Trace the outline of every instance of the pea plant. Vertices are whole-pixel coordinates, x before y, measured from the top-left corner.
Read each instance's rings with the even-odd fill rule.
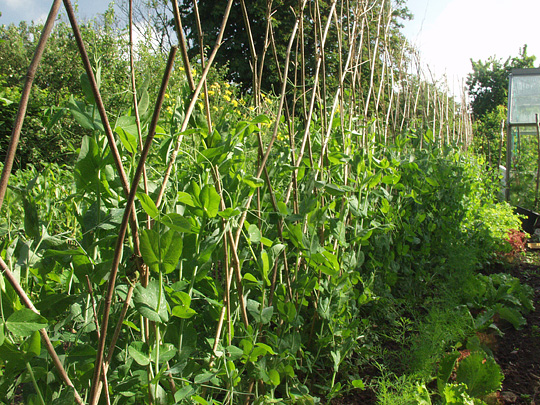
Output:
[[[412,88],[398,95],[391,81],[371,77],[367,100],[356,100],[354,90],[361,83],[357,47],[369,46],[373,70],[380,50],[387,50],[382,29],[377,31],[382,44],[363,44],[366,17],[377,12],[381,29],[390,24],[391,14],[384,1],[355,5],[354,22],[343,31],[337,2],[331,2],[327,15],[307,16],[306,0],[301,4],[281,68],[281,94],[256,93],[235,98],[230,82],[207,84],[207,78],[221,44],[233,0],[229,0],[215,46],[209,54],[201,56],[201,69],[194,76],[188,58],[182,58],[185,77],[175,95],[168,92],[178,49],[171,47],[158,93],[138,83],[132,70],[129,102],[113,121],[100,96],[100,65],[91,65],[69,0],[63,0],[87,72],[80,78],[85,98],[72,98],[65,108],[85,131],[73,168],[54,167],[17,175],[9,188],[0,187],[0,206],[7,223],[2,226],[0,295],[1,400],[34,403],[261,403],[312,403],[364,385],[349,359],[357,352],[370,325],[365,311],[384,294],[406,294],[438,277],[437,266],[449,257],[447,239],[459,250],[468,214],[490,194],[476,177],[478,165],[451,144],[467,141],[467,134],[453,135],[448,124],[434,125],[444,114],[432,108],[433,120],[418,128],[406,126],[397,111],[409,111],[414,103]],[[318,58],[309,89],[299,70],[303,23],[314,22],[319,52],[323,52],[330,28],[351,35],[340,39],[344,59],[340,61],[336,85],[325,84],[325,55]],[[55,0],[42,34],[43,47],[61,2]],[[3,168],[2,185],[12,170],[8,159]],[[30,69],[36,69],[42,48],[38,48]],[[390,105],[398,97],[394,107],[382,107],[383,92]],[[181,30],[180,14],[174,13],[176,29]],[[15,127],[12,142],[16,145],[20,127]],[[181,51],[186,46],[179,33]],[[441,99],[428,101],[440,106]]]

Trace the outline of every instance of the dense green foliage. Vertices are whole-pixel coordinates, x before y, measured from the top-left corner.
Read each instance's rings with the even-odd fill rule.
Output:
[[[246,154],[253,146],[256,126],[241,122],[221,132],[221,140],[185,151],[186,162],[177,164],[175,179],[166,192],[166,202],[160,210],[142,193],[137,214],[142,224],[148,214],[156,220],[154,228],[141,233],[143,260],[151,267],[152,280],[145,289],[138,285],[124,324],[109,378],[115,398],[127,403],[142,401],[150,392],[170,404],[173,395],[167,381],[170,375],[178,384],[175,399],[200,396],[226,402],[248,390],[251,376],[257,375],[264,384],[255,391],[261,399],[331,397],[359,385],[357,367],[386,359],[375,352],[377,339],[400,339],[398,324],[406,321],[403,311],[415,314],[407,322],[420,326],[424,321],[416,306],[454,312],[452,326],[430,328],[420,333],[451,332],[465,292],[459,281],[474,278],[472,271],[495,250],[504,250],[505,229],[518,226],[509,211],[492,203],[478,164],[452,149],[442,151],[434,145],[422,150],[414,149],[411,139],[404,138],[397,147],[353,151],[352,155],[330,150],[332,179],[315,180],[314,169],[304,164],[298,186],[301,204],[296,215],[282,204],[285,190],[277,186],[274,191],[280,210],[276,212],[270,204],[268,191],[243,174],[247,164]],[[2,215],[7,220],[2,251],[34,298],[51,331],[53,340],[66,342],[57,348],[66,358],[78,391],[84,391],[90,382],[95,343],[95,328],[85,278],[94,285],[94,298],[99,301],[115,243],[109,236],[118,227],[122,194],[103,148],[103,135],[85,137],[74,172],[51,166],[43,173],[29,172],[15,179]],[[237,249],[242,262],[243,288],[251,325],[247,328],[238,320],[240,308],[234,303],[232,322],[226,340],[213,349],[214,327],[224,306],[225,278],[222,255],[224,238],[220,222],[238,220],[242,202],[255,190],[263,191],[259,213],[250,212]],[[4,282],[2,297],[5,332],[14,333],[0,347],[5,366],[2,379],[6,401],[13,397],[16,387],[30,378],[16,354],[33,335],[15,330],[9,320],[22,309],[10,286]],[[410,353],[422,357],[409,363],[431,374],[438,360],[455,343],[474,335],[469,332],[444,339],[434,336],[427,340],[438,345],[428,354],[418,349]],[[38,353],[27,358],[44,396],[51,398],[59,382],[46,373],[46,359]],[[288,148],[279,144],[270,175],[278,186],[289,174],[282,161]],[[209,173],[213,165],[221,172],[227,209],[219,210],[220,197],[214,190]],[[141,341],[141,316],[154,321],[162,340]],[[127,291],[132,273],[128,245],[119,290],[121,296]],[[159,181],[160,147],[153,156],[149,197]],[[454,308],[440,309],[440,293],[452,289]],[[346,185],[339,174],[348,161],[353,169]],[[149,383],[145,369],[150,364],[161,378]],[[289,282],[271,287],[275,269],[279,278]],[[121,302],[114,304],[113,317],[117,317]],[[286,251],[288,266],[278,257]],[[279,223],[284,228],[280,239]]]
[[[506,153],[508,90],[509,79],[512,69],[519,68],[535,68],[536,57],[527,55],[527,48],[525,44],[517,57],[509,58],[505,61],[492,57],[485,61],[471,61],[473,70],[469,75],[467,81],[468,90],[472,98],[471,104],[476,135],[475,149],[484,155],[497,175],[500,165],[506,166]],[[510,193],[512,203],[532,209],[537,208],[535,200],[535,183],[537,175],[538,159],[538,142],[535,129],[532,127],[527,130],[514,128],[512,132],[513,145],[511,170]]]
[[[208,404],[325,403],[354,391],[373,390],[381,403],[425,402],[450,403],[449,397],[478,402],[500,386],[499,370],[475,332],[491,331],[494,315],[521,328],[524,313],[532,309],[529,290],[507,275],[478,275],[482,263],[500,259],[513,248],[506,240],[509,230],[520,226],[509,205],[494,202],[497,189],[486,171],[485,160],[465,151],[469,138],[458,131],[459,112],[443,121],[445,95],[434,85],[426,84],[387,58],[400,47],[394,18],[407,11],[399,8],[394,16],[386,2],[375,1],[369,11],[376,19],[360,32],[351,27],[368,22],[340,9],[338,23],[350,28],[351,36],[344,39],[333,30],[326,56],[313,45],[305,71],[318,57],[325,62],[321,77],[301,76],[303,65],[296,63],[281,98],[263,92],[239,93],[245,83],[223,64],[212,70],[203,93],[195,95],[178,63],[165,93],[145,166],[145,177],[137,186],[134,213],[126,239],[121,231],[130,216],[120,166],[132,180],[142,154],[139,138],[149,139],[163,55],[151,51],[151,38],[139,46],[134,73],[138,98],[133,102],[125,37],[114,30],[110,13],[101,25],[86,25],[86,40],[93,41],[93,69],[105,98],[119,158],[116,162],[88,86],[87,73],[75,69],[68,83],[53,75],[36,81],[37,92],[60,121],[33,107],[29,114],[40,134],[56,141],[68,137],[77,158],[72,162],[49,158],[58,149],[44,150],[12,176],[0,214],[0,254],[7,266],[0,276],[0,400],[4,402],[75,403],[75,390],[88,402],[98,369],[100,342],[105,346],[107,386],[102,392],[116,403],[190,403]],[[61,21],[52,37],[51,56],[66,64],[72,43],[68,28]],[[41,340],[39,331],[46,331],[74,387],[67,389]],[[320,41],[322,16],[314,11],[317,2],[310,2],[302,23],[320,21],[300,32]],[[3,29],[15,38],[27,38],[29,43],[13,51],[15,62],[36,44],[25,25]],[[4,78],[3,109],[14,105],[16,83]],[[360,49],[368,52],[342,71],[346,44],[354,55],[361,37]],[[20,285],[40,312],[32,312],[13,288]],[[474,354],[458,363],[454,351],[466,348]],[[201,81],[201,62],[192,71],[196,84]],[[59,80],[54,91],[47,90],[47,81]],[[438,379],[437,389],[427,390],[428,382]],[[275,27],[287,31],[285,17]],[[237,7],[232,27],[241,20]],[[396,93],[394,78],[403,86]]]
[[[20,145],[15,168],[24,168],[29,164],[39,167],[45,163],[73,163],[77,156],[76,151],[84,135],[90,134],[86,128],[81,128],[74,120],[70,112],[74,104],[73,99],[91,99],[88,81],[84,79],[84,70],[75,40],[69,24],[61,18],[55,26],[34,81],[34,87],[24,128],[24,136]],[[123,113],[124,109],[128,108],[131,96],[129,89],[129,73],[128,42],[124,32],[117,27],[117,17],[112,7],[98,19],[79,25],[83,38],[89,44],[87,50],[101,88],[107,90],[102,92],[102,97],[112,120]],[[12,25],[0,26],[0,98],[0,160],[4,160],[27,68],[37,45],[42,28],[41,24],[21,22],[19,26]],[[154,72],[163,70],[166,58],[163,54],[152,52],[149,39],[140,39],[135,56],[136,79],[148,90],[150,102],[155,98],[160,79]],[[184,84],[182,70],[177,70],[171,80],[171,88],[178,93]]]

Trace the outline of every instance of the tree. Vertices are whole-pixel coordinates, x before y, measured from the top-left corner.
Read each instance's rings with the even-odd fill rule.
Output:
[[[498,106],[507,106],[508,78],[510,73],[513,68],[533,68],[536,57],[527,55],[527,44],[520,49],[518,57],[508,58],[503,64],[502,60],[495,57],[491,57],[485,62],[471,60],[473,72],[468,75],[467,82],[468,90],[472,100],[471,105],[473,113],[475,119],[481,119],[487,114],[496,110]]]
[[[280,81],[276,58],[280,64],[284,63],[286,50],[296,19],[300,14],[301,0],[273,0],[268,10],[268,0],[245,0],[255,51],[260,62],[265,49],[266,28],[269,15],[272,26],[272,34],[277,50],[274,56],[271,45],[267,48],[261,86],[264,91],[279,91]],[[243,90],[250,89],[252,84],[251,54],[246,26],[241,5],[237,2],[232,7],[222,46],[216,58],[216,63],[221,66],[228,66],[229,72],[228,79],[240,84]],[[297,62],[305,69],[307,77],[312,77],[317,63],[320,35],[323,31],[330,13],[332,1],[326,0],[308,1],[303,11],[303,23],[293,52],[300,51],[302,46],[305,60]],[[340,58],[339,36],[343,36],[347,42],[354,39],[346,37],[354,23],[354,14],[355,2],[347,3],[338,2],[335,13],[342,31],[330,29],[324,50],[326,72],[337,72]],[[400,43],[403,36],[400,31],[399,20],[412,18],[402,0],[398,0],[390,13],[390,1],[379,1],[369,9],[376,17],[368,20],[369,40],[375,41],[379,13],[391,14],[388,35],[390,42]],[[226,1],[205,1],[198,4],[204,43],[204,47],[212,47],[217,37],[226,5]],[[190,57],[195,58],[200,55],[200,50],[196,16],[192,0],[183,0],[179,6],[190,49]],[[335,74],[326,74],[329,87],[337,83]]]
[[[30,163],[37,166],[45,162],[69,163],[74,160],[81,138],[90,132],[76,123],[66,108],[71,97],[78,101],[85,98],[81,83],[81,77],[84,72],[80,54],[70,25],[61,17],[56,23],[49,39],[35,78],[14,169],[23,168]],[[131,106],[130,80],[129,73],[128,43],[125,33],[114,13],[114,9],[111,5],[104,14],[79,25],[93,68],[101,71],[100,79],[101,85],[103,102],[109,114],[109,119],[113,124],[117,117]],[[0,160],[4,160],[26,73],[43,29],[43,24],[21,22],[18,26],[13,24],[0,26]],[[159,88],[160,78],[152,72],[162,71],[166,56],[149,48],[151,37],[145,37],[139,45],[135,65],[137,82],[143,84],[146,80],[151,99]],[[171,82],[180,83],[176,76]]]
[[[478,151],[485,155],[492,167],[496,167],[500,156],[499,151],[504,152],[506,147],[504,141],[501,146],[501,122],[506,119],[509,76],[513,68],[533,68],[536,57],[527,55],[527,44],[520,49],[518,57],[509,57],[505,62],[492,56],[485,62],[471,60],[473,72],[468,75],[467,84],[469,93],[472,98],[471,106],[472,110],[476,135],[476,146]]]

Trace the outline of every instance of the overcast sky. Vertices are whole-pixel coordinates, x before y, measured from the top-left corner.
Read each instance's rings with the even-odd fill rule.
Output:
[[[520,48],[527,44],[528,54],[540,57],[540,36],[538,30],[540,15],[540,0],[408,0],[408,6],[415,16],[414,21],[406,24],[405,34],[419,49],[425,62],[440,76],[447,74],[449,79],[460,77],[464,78],[472,71],[470,59],[486,61],[491,55],[504,60],[511,56],[517,56]]]
[[[540,59],[540,34],[537,29],[540,18],[540,0],[407,0],[408,6],[415,16],[414,21],[406,23],[405,34],[420,50],[424,62],[428,64],[438,78],[446,74],[450,81],[465,77],[471,70],[470,59],[486,61],[491,55],[505,60],[510,56],[517,56],[520,48],[527,43],[529,55],[537,55]],[[17,23],[22,20],[44,20],[53,1],[47,0],[0,0],[0,24]],[[92,18],[96,13],[102,13],[108,8],[109,0],[79,0],[78,15],[84,19]]]

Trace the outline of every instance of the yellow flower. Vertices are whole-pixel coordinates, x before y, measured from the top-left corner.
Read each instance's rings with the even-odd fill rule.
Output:
[[[171,96],[167,93],[165,93],[164,97],[167,99],[171,98],[169,97]]]
[[[227,89],[228,88],[230,87],[230,84],[227,82],[225,82],[224,85]]]
[[[238,102],[236,100],[232,100],[231,103],[233,106],[233,107],[237,107],[238,106]]]
[[[208,90],[208,95],[210,96],[212,96],[216,93],[212,90]]]
[[[225,93],[225,95],[229,96],[233,94],[232,93],[230,90],[226,90]]]
[[[228,95],[224,95],[223,98],[226,102],[230,102],[231,100],[231,99]]]
[[[250,106],[247,108],[251,111],[254,111],[256,109],[252,106]]]

